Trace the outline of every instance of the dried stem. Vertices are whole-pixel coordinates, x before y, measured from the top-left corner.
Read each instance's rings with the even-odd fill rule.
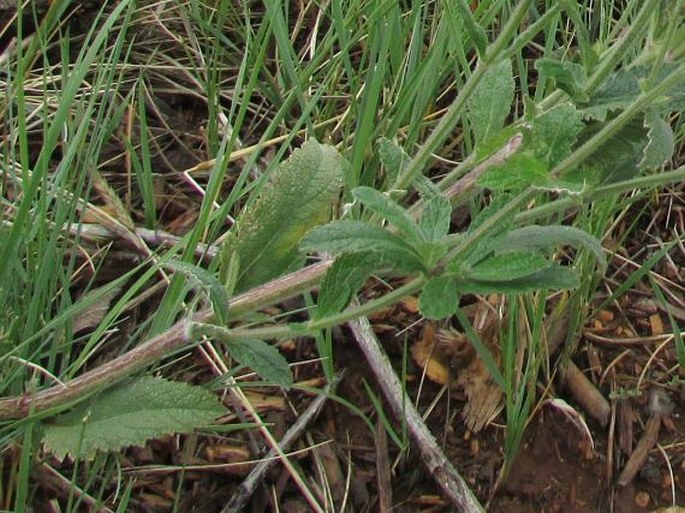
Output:
[[[452,503],[457,511],[470,512],[485,512],[463,479],[439,447],[435,439],[426,426],[417,410],[411,402],[403,399],[407,396],[403,393],[402,386],[385,353],[382,349],[375,335],[367,318],[363,317],[349,323],[356,340],[365,356],[384,394],[387,401],[395,416],[406,421],[411,437],[418,448],[429,471],[445,495]]]
[[[164,332],[156,336],[124,354],[83,374],[61,386],[55,386],[35,393],[12,397],[0,400],[0,419],[22,418],[52,408],[69,404],[95,392],[149,366],[162,358],[188,346],[193,342],[190,331],[192,323],[207,323],[214,317],[211,309],[207,308],[197,312],[188,319],[183,319]],[[232,298],[229,303],[229,315],[234,316],[275,303],[298,294],[312,287],[325,273],[333,261],[323,261]]]

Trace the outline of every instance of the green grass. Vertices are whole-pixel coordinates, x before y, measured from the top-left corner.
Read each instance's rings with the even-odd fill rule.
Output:
[[[566,181],[551,189],[516,187],[488,192],[475,185],[453,200],[456,207],[468,206],[472,219],[496,198],[502,207],[464,238],[450,238],[449,257],[460,258],[474,245],[489,239],[502,221],[513,218],[516,225],[569,223],[603,241],[612,233],[613,222],[658,187],[684,179],[683,168],[657,166],[602,181],[610,164],[594,160],[618,138],[634,144],[631,122],[651,109],[673,126],[675,163],[683,151],[682,96],[667,105],[661,100],[685,82],[683,2],[639,2],[481,1],[473,12],[463,3],[342,2],[291,4],[268,0],[262,4],[174,0],[157,12],[148,2],[121,1],[105,6],[88,30],[65,23],[70,2],[55,2],[28,45],[19,47],[1,63],[6,94],[0,100],[3,129],[0,192],[0,390],[5,398],[32,393],[68,381],[145,342],[211,301],[206,283],[199,286],[164,262],[176,260],[205,266],[216,276],[220,259],[199,261],[199,244],[218,245],[240,213],[253,204],[279,163],[306,138],[333,145],[348,160],[340,204],[330,207],[340,213],[349,205],[352,219],[370,219],[352,199],[352,189],[364,185],[391,192],[404,207],[419,209],[412,185],[423,175],[444,191],[500,148],[516,130],[526,132],[536,118],[560,105],[590,103],[616,71],[646,64],[639,93],[615,100],[613,113],[595,121],[596,129],[553,161],[548,172],[553,180],[585,180],[581,193],[565,194]],[[506,321],[501,325],[502,363],[495,376],[505,390],[506,464],[511,463],[536,403],[547,360],[541,337],[556,297],[551,290],[508,294]],[[316,341],[327,379],[334,375],[335,341],[331,328],[420,292],[428,276],[413,274],[401,288],[352,309],[293,327],[285,317],[257,311],[271,300],[258,301],[231,318],[239,336],[275,339],[310,334]],[[35,467],[44,458],[40,446],[42,420],[74,405],[70,403],[2,425],[2,448],[16,447],[16,456],[2,456],[12,487],[3,486],[0,507],[25,512],[36,492]],[[82,492],[69,491],[64,510],[75,511],[86,496],[123,511],[132,492],[131,478],[118,469],[122,456],[114,451],[63,477]],[[505,60],[511,61],[517,88],[512,106],[493,140],[481,141],[472,105],[489,75]],[[564,354],[572,356],[579,333],[601,288],[594,259],[582,251],[568,256],[582,280],[568,299],[571,331]],[[135,229],[169,230],[183,205],[195,218],[171,245],[157,245]],[[163,159],[184,146],[207,171],[191,175],[199,189]],[[601,305],[614,301],[645,277],[671,248],[667,243]],[[390,169],[378,151],[381,136],[395,141],[408,157],[400,169]],[[537,61],[554,58],[573,65],[584,76],[575,92],[566,73],[536,67]],[[206,340],[215,370],[235,364],[219,344]],[[186,357],[174,363],[205,383],[211,371]],[[486,361],[497,367],[462,311],[456,315]],[[185,125],[170,115],[185,102],[194,118]],[[168,372],[159,361],[149,361],[145,373]],[[102,309],[84,329],[75,330],[79,319]],[[641,222],[639,215],[621,238],[628,240]],[[675,337],[681,366],[685,363],[683,340]],[[94,225],[107,229],[109,237],[92,236]],[[651,284],[659,301],[667,301],[652,277]],[[305,312],[315,310],[315,298],[308,294]],[[117,481],[117,500],[107,483]],[[314,289],[321,275],[302,288]],[[469,226],[452,226],[465,233]]]

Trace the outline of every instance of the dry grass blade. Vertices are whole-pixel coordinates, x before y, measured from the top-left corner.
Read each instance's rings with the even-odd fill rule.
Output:
[[[263,459],[256,465],[234,493],[229,501],[221,511],[224,513],[231,513],[243,510],[258,485],[262,480],[265,474],[276,460],[277,450],[273,447],[264,459]],[[310,403],[306,410],[298,416],[298,420],[291,426],[278,444],[281,451],[287,451],[289,447],[302,433],[316,417],[325,403],[327,398],[327,394],[332,388],[332,384],[328,384],[322,393]]]

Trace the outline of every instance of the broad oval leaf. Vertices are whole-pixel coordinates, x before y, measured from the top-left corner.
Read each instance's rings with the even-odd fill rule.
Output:
[[[128,380],[105,391],[94,397],[90,404],[82,404],[72,411],[44,423],[44,443],[49,450],[61,459],[69,454],[76,458],[92,458],[97,451],[116,451],[128,446],[144,444],[146,440],[172,433],[187,433],[198,427],[207,425],[227,411],[214,394],[204,388],[154,377],[145,376],[134,380]]]
[[[458,308],[459,304],[459,291],[453,278],[445,275],[429,279],[422,291],[419,300],[419,307],[421,312],[426,318],[435,319],[443,319],[452,316]]]
[[[548,173],[549,169],[546,164],[533,155],[531,151],[515,153],[505,162],[499,165],[494,166],[482,175],[477,181],[478,185],[493,190],[499,190],[522,189],[530,185],[540,185],[548,182]]]
[[[569,226],[552,225],[548,226],[530,225],[510,231],[504,238],[499,241],[495,249],[496,253],[503,254],[514,252],[528,252],[534,250],[539,250],[557,246],[566,245],[585,248],[593,254],[599,265],[604,270],[607,265],[607,260],[600,242],[595,238],[586,232],[577,228]]]
[[[276,169],[254,203],[243,212],[221,248],[221,275],[224,282],[231,260],[237,257],[240,265],[235,291],[240,292],[268,281],[279,276],[294,266],[300,259],[298,244],[302,236],[315,226],[325,223],[329,219],[332,206],[337,199],[346,163],[334,147],[309,140]]]
[[[411,159],[396,142],[381,136],[378,141],[378,154],[387,174],[387,184],[394,185],[398,177],[401,176],[404,170]]]
[[[535,273],[543,269],[552,265],[552,263],[541,255],[532,253],[507,253],[490,257],[470,270],[466,274],[466,278],[478,281],[509,281],[516,280]]]
[[[293,377],[287,362],[277,348],[261,340],[255,339],[247,339],[243,340],[225,340],[226,345],[232,357],[240,364],[250,368],[266,381],[276,384],[285,388],[291,387],[293,382]]]
[[[467,116],[474,132],[478,143],[485,141],[494,133],[501,129],[509,114],[514,97],[515,85],[511,62],[508,58],[496,64],[485,73],[473,95],[469,98],[467,106]]]
[[[519,279],[512,280],[490,281],[466,279],[462,280],[455,280],[455,287],[462,293],[486,294],[497,293],[517,293],[530,292],[538,290],[557,290],[578,288],[579,284],[578,278],[575,272],[571,268],[554,265]]]
[[[449,201],[446,197],[440,195],[426,199],[426,203],[421,215],[419,225],[425,239],[432,242],[441,241],[449,232],[451,220],[452,207]]]
[[[562,103],[539,115],[532,122],[531,143],[535,156],[547,165],[551,169],[569,155],[579,135],[585,126],[582,120],[582,113],[575,108],[571,103]]]

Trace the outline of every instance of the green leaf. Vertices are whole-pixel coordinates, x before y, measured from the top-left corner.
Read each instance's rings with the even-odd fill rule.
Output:
[[[425,200],[429,200],[435,197],[440,195],[440,190],[435,183],[433,183],[427,176],[420,174],[414,178],[412,182],[412,186],[417,190],[421,197]]]
[[[457,311],[459,297],[457,288],[455,284],[455,280],[448,276],[441,276],[429,279],[422,291],[419,300],[419,307],[421,312],[426,318],[435,319],[443,319],[451,316]]]
[[[449,13],[451,7],[456,10],[460,17],[463,25],[480,58],[485,59],[488,42],[487,36],[484,29],[479,25],[472,12],[469,6],[465,0],[450,1],[446,5]],[[458,18],[453,21],[458,22]]]
[[[239,257],[240,267],[236,290],[240,292],[268,281],[279,276],[293,267],[299,261],[298,242],[310,229],[327,221],[333,205],[337,199],[346,163],[334,147],[309,140],[274,170],[269,181],[256,199],[241,215],[221,248],[221,274],[223,282],[234,253]]]
[[[590,251],[594,256],[601,268],[605,269],[607,265],[606,257],[600,242],[594,237],[584,231],[574,227],[568,226],[552,225],[548,226],[528,225],[511,231],[499,241],[495,249],[497,254],[504,255],[513,252],[528,252],[536,250],[541,250],[564,245],[584,248]]]
[[[495,293],[518,293],[529,292],[539,290],[548,290],[571,289],[579,287],[579,282],[576,274],[571,268],[554,265],[527,276],[513,280],[493,281],[484,281],[465,279],[455,280],[455,287],[462,293],[486,294]]]
[[[419,253],[426,269],[431,269],[448,253],[449,249],[448,243],[444,240],[442,241],[424,242],[417,245],[416,249]]]
[[[522,151],[525,147],[528,137],[529,127],[520,123],[509,124],[499,130],[492,132],[485,141],[479,141],[473,154],[473,163],[476,165],[481,163],[492,157],[506,146],[510,144],[512,138],[520,134],[524,136],[523,147],[516,151]]]
[[[513,155],[504,163],[493,167],[480,176],[477,182],[479,186],[494,190],[515,190],[524,188],[530,185],[541,185],[548,182],[548,173],[549,169],[547,165],[533,155],[529,150],[525,152],[519,152]]]
[[[443,239],[449,232],[450,225],[451,221],[452,207],[448,199],[443,196],[436,196],[426,200],[424,208],[421,214],[419,225],[425,240],[434,242]]]
[[[681,80],[659,100],[659,108],[662,113],[685,111],[685,81]],[[661,82],[673,73],[677,71],[681,63],[678,59],[671,62],[663,62],[658,74],[655,79],[655,83]],[[641,76],[647,77],[652,73],[653,65],[646,65],[642,68],[638,68],[642,72]]]
[[[162,262],[161,265],[166,268],[171,269],[188,277],[197,284],[208,290],[214,313],[217,317],[220,324],[224,324],[224,320],[226,315],[229,303],[228,291],[215,275],[203,268],[191,263],[178,260],[168,260]]]
[[[266,381],[285,388],[290,388],[293,383],[293,377],[287,362],[277,348],[261,340],[255,339],[247,339],[243,340],[223,340],[231,355],[239,364],[250,368]]]
[[[475,265],[491,253],[493,249],[503,237],[513,226],[514,220],[513,215],[495,226],[487,235],[486,237],[465,248],[460,257],[447,263],[446,267],[449,272],[460,272],[463,265]],[[490,204],[482,210],[473,220],[469,226],[467,235],[473,234],[482,224],[507,203],[508,199],[507,195],[501,195],[493,199]]]
[[[673,157],[675,146],[674,135],[670,125],[654,112],[648,112],[645,117],[645,126],[648,130],[647,136],[648,142],[643,151],[643,159],[638,163],[638,168],[643,169],[658,169]]]
[[[414,220],[407,211],[394,201],[386,194],[380,192],[372,188],[364,186],[360,186],[355,188],[352,192],[353,196],[365,206],[381,216],[397,228],[402,235],[406,238],[409,243],[413,245],[424,240],[423,234]]]
[[[376,268],[378,264],[378,258],[372,253],[347,253],[338,257],[326,274],[321,284],[315,319],[320,319],[340,312],[347,306],[353,297]]]
[[[396,142],[382,136],[377,142],[378,146],[378,153],[381,161],[384,166],[387,177],[387,184],[395,184],[396,180],[402,173],[410,161],[410,158]]]
[[[599,90],[587,102],[583,109],[585,115],[601,121],[606,120],[609,113],[624,110],[632,104],[643,92],[648,90],[651,84],[657,84],[666,79],[669,75],[677,70],[679,62],[663,62],[656,76],[652,76],[653,70],[653,65],[640,65],[629,68],[623,68],[611,74]],[[673,111],[681,111],[685,106],[685,82],[681,80],[676,86],[654,101],[650,107],[663,115]]]
[[[552,265],[550,261],[539,254],[516,252],[497,255],[490,257],[471,269],[466,274],[466,278],[478,281],[509,281],[516,280],[535,273],[543,269]]]
[[[602,121],[606,120],[608,113],[614,111],[623,110],[632,104],[642,92],[638,82],[638,77],[635,70],[622,69],[609,76],[607,80],[582,110],[585,114],[595,119]]]
[[[566,92],[572,98],[577,101],[582,101],[584,98],[581,93],[584,87],[586,80],[586,74],[585,69],[582,65],[566,61],[548,58],[536,59],[534,66],[540,73],[540,78],[546,78],[554,80],[558,88]]]
[[[410,272],[424,269],[424,267],[420,257],[413,248],[400,237],[380,227],[359,221],[344,220],[333,222],[315,229],[306,235],[301,242],[301,251],[324,251],[336,256],[345,253],[373,252],[381,263],[390,264],[394,269]]]
[[[514,97],[515,83],[513,77],[511,61],[507,59],[495,65],[485,73],[473,94],[469,99],[467,105],[467,116],[479,144],[485,141],[494,133],[501,129],[510,111]]]
[[[571,103],[562,103],[533,119],[532,140],[532,146],[535,156],[547,165],[551,169],[570,154],[579,134],[585,126],[582,120],[582,114]]]
[[[95,397],[90,404],[83,404],[66,414],[44,423],[44,442],[48,449],[62,459],[68,454],[74,457],[92,458],[97,451],[117,451],[127,446],[144,444],[148,439],[172,433],[186,433],[208,424],[226,412],[216,396],[204,388],[148,376],[133,380],[128,380],[105,391]]]
[[[644,149],[648,142],[647,133],[642,119],[638,117],[628,123],[612,136],[581,166],[563,175],[562,180],[574,181],[580,183],[585,182],[591,185],[608,184],[633,178],[639,174],[638,164],[643,159]],[[591,138],[604,127],[606,123],[592,122],[580,135],[578,144],[582,144]]]

